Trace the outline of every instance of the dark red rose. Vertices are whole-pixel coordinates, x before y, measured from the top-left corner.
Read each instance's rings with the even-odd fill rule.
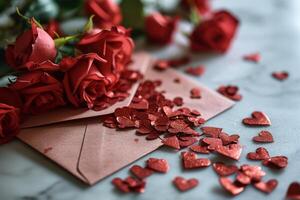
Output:
[[[111,95],[112,94],[108,91],[118,82],[120,74],[114,72],[112,68],[106,65],[106,60],[100,57],[95,53],[90,53],[88,54],[82,55],[75,58],[64,58],[61,63],[61,67],[65,72],[63,83],[66,93],[68,99],[73,105],[77,107],[82,106],[86,106],[91,109],[97,106],[97,101],[103,97]]]
[[[210,0],[181,0],[181,4],[184,9],[189,10],[192,8],[196,8],[200,15],[204,15],[208,14],[211,10]]]
[[[178,20],[178,16],[173,18],[168,16],[161,15],[160,13],[154,13],[148,16],[147,16],[145,20],[145,24],[146,34],[149,41],[152,42],[159,44],[167,44],[171,42],[173,37],[173,34],[176,29]]]
[[[19,97],[18,93],[15,92],[15,91],[5,87],[0,87],[0,144],[3,144],[8,142],[15,137],[18,133],[20,128],[19,129],[20,118],[19,116],[22,105],[21,99]]]
[[[17,78],[16,82],[12,83],[9,87],[19,93],[23,102],[23,107],[22,112],[29,114],[36,114],[48,111],[57,107],[65,105],[63,85],[56,79],[46,72],[38,71],[28,72],[22,75]]]
[[[195,28],[190,37],[191,49],[194,51],[198,51],[203,52],[212,51],[219,52],[223,53],[227,51],[230,46],[231,42],[234,37],[239,24],[239,22],[237,18],[227,11],[222,10],[217,12],[212,15],[212,17],[202,22],[197,26]]]
[[[0,103],[0,144],[3,144],[8,142],[14,138],[19,132],[20,128],[19,126],[20,122],[19,113],[19,109],[17,108],[6,104]]]
[[[123,26],[119,26],[117,27],[113,27],[109,30],[94,29],[89,33],[82,38],[77,45],[77,48],[81,50],[84,53],[96,53],[103,58],[108,62],[104,64],[107,68],[111,68],[117,72],[121,72],[124,68],[131,60],[132,55],[134,47],[133,40],[130,38],[129,33]]]
[[[51,20],[45,27],[44,25],[44,29],[53,39],[57,37],[57,33],[60,36],[62,36],[62,32],[60,28],[60,26],[58,22],[54,20]]]
[[[36,65],[43,62],[48,61],[54,61],[57,52],[55,46],[54,40],[50,36],[49,34],[40,28],[39,29],[33,21],[31,24],[31,29],[26,31],[17,38],[15,44],[11,45],[7,47],[5,56],[7,64],[17,70],[23,70],[25,69],[30,70],[30,65]]]
[[[121,23],[122,19],[122,15],[119,6],[112,0],[86,0],[85,3],[86,12],[90,15],[94,15],[94,16],[93,20],[96,26],[100,28],[109,28],[112,26],[118,25]]]

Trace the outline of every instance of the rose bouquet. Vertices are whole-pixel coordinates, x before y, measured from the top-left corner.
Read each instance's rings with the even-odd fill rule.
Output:
[[[0,88],[0,143],[4,143],[12,139],[18,132],[20,122],[29,115],[38,115],[62,107],[86,108],[99,111],[107,108],[129,96],[129,88],[143,76],[138,71],[132,70],[127,67],[131,62],[134,49],[134,41],[131,34],[135,37],[145,36],[150,44],[167,45],[171,43],[179,22],[183,20],[189,21],[194,27],[192,32],[187,34],[190,44],[190,49],[195,52],[215,52],[224,53],[228,50],[240,22],[227,10],[213,11],[208,0],[182,0],[175,9],[167,10],[157,7],[154,12],[145,12],[148,5],[139,0],[123,0],[119,5],[111,0],[95,0],[75,1],[73,7],[64,6],[71,3],[67,0],[59,1],[48,0],[49,9],[54,11],[47,14],[45,9],[39,11],[45,14],[37,13],[36,7],[42,2],[37,0],[32,3],[17,10],[17,14],[7,13],[13,19],[15,24],[22,24],[14,29],[18,36],[6,46],[4,56],[7,64],[15,76],[5,88]],[[60,22],[68,20],[76,16],[86,18],[86,25],[77,32],[71,35],[66,35]],[[183,65],[182,59],[177,61],[168,61],[167,65]],[[10,29],[4,29],[6,34],[10,34]]]

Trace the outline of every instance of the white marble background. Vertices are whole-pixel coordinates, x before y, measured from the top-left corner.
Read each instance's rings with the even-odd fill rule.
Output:
[[[228,8],[236,14],[241,20],[241,25],[237,39],[228,54],[221,56],[193,56],[193,64],[204,64],[207,68],[205,75],[198,80],[215,90],[220,84],[235,84],[239,86],[244,97],[234,108],[209,121],[207,125],[212,125],[222,127],[230,133],[239,133],[241,137],[240,141],[244,146],[242,158],[237,164],[254,163],[245,159],[247,152],[255,150],[259,145],[252,143],[251,138],[259,132],[261,128],[247,128],[241,124],[241,119],[249,114],[254,110],[261,110],[267,112],[273,123],[269,129],[273,134],[276,143],[262,145],[273,155],[283,154],[289,157],[289,165],[285,170],[275,171],[264,168],[267,173],[265,179],[274,178],[279,179],[279,186],[272,194],[266,195],[256,190],[251,186],[234,199],[252,200],[257,199],[283,199],[289,183],[293,181],[300,181],[300,144],[300,125],[299,121],[300,109],[300,76],[299,72],[300,30],[300,0],[214,0],[214,8]],[[182,171],[178,154],[161,149],[139,160],[136,164],[142,164],[150,156],[168,159],[171,166],[170,172],[165,175],[154,174],[147,181],[146,193],[142,194],[132,194],[124,195],[114,190],[110,182],[113,177],[127,177],[129,166],[91,187],[87,187],[71,175],[30,148],[18,141],[0,147],[0,200],[94,200],[99,199],[108,200],[131,199],[143,200],[164,199],[168,200],[183,199],[192,200],[196,199],[219,200],[229,199],[232,197],[224,192],[219,185],[217,176],[211,167],[206,169],[189,172]],[[200,185],[195,189],[185,193],[178,192],[170,182],[177,174],[186,177],[197,177],[200,181]],[[159,57],[167,57],[186,51],[180,43],[161,50],[154,50],[153,54]],[[261,64],[255,64],[243,61],[241,57],[245,54],[260,51],[263,58]],[[290,72],[290,78],[284,82],[275,81],[270,74],[277,70],[286,70]],[[209,155],[211,159],[216,160],[216,157]]]

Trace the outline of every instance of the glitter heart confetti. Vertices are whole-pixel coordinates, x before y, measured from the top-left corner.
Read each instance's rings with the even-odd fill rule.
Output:
[[[245,125],[252,126],[270,126],[271,124],[271,122],[269,118],[265,113],[258,111],[254,111],[251,115],[253,116],[250,118],[246,118],[242,120],[244,121],[242,121]]]
[[[173,179],[173,184],[175,185],[177,189],[184,192],[185,191],[195,188],[199,183],[200,182],[196,179],[195,178],[187,179],[182,178],[184,177],[177,176],[179,177],[175,177],[174,181]]]
[[[272,134],[268,131],[262,131],[260,132],[259,132],[258,136],[253,137],[253,141],[257,142],[258,143],[270,143],[274,142]]]

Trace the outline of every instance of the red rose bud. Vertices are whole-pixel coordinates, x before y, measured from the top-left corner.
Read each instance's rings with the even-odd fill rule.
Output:
[[[7,47],[5,55],[7,64],[17,70],[25,70],[23,69],[32,70],[31,65],[38,65],[38,64],[46,61],[51,62],[49,61],[54,61],[57,51],[56,50],[54,41],[48,33],[40,28],[39,29],[33,21],[31,24],[31,29],[27,30],[17,38],[15,44],[11,45]]]
[[[94,15],[93,19],[96,26],[100,28],[109,28],[112,26],[118,25],[121,23],[122,19],[122,15],[119,6],[112,0],[86,0],[85,3],[85,9],[88,15]]]
[[[23,107],[22,112],[29,114],[36,114],[48,111],[57,107],[65,105],[64,97],[64,93],[62,84],[57,80],[46,72],[34,71],[35,72],[30,72],[23,74],[17,78],[16,82],[12,83],[9,87],[19,93],[23,101]]]
[[[112,68],[113,71],[119,72],[123,71],[124,67],[130,62],[134,47],[134,41],[130,38],[128,30],[121,26],[113,27],[109,30],[95,29],[88,33],[81,39],[77,45],[77,48],[81,50],[84,53],[97,53],[101,57],[108,61],[104,64],[105,68]]]
[[[3,144],[8,142],[14,138],[18,133],[20,129],[19,126],[20,121],[19,116],[19,109],[17,108],[6,104],[0,103],[0,144]]]
[[[173,34],[176,29],[178,21],[178,17],[174,17],[174,18],[167,16],[162,15],[159,13],[154,13],[146,17],[145,22],[146,34],[149,41],[154,43],[161,44],[161,45],[170,43],[172,40]]]
[[[196,8],[200,15],[204,15],[210,12],[211,10],[210,0],[181,0],[181,5],[184,9],[189,10],[192,8]]]
[[[61,63],[62,70],[66,70],[64,78],[63,83],[66,93],[68,99],[74,106],[78,107],[83,105],[89,108],[93,108],[97,106],[97,102],[101,103],[101,99],[105,97],[110,96],[111,92],[108,91],[118,82],[119,78],[119,74],[115,74],[113,68],[107,65],[105,60],[94,53],[84,55],[74,58],[64,58]]]
[[[58,22],[54,20],[50,21],[47,25],[45,25],[44,29],[52,38],[56,38],[58,34],[60,37],[62,34],[62,30],[61,32],[60,26]]]
[[[204,52],[211,51],[225,53],[230,46],[231,42],[235,35],[239,22],[237,18],[227,11],[223,10],[217,12],[213,14],[211,18],[203,21],[197,26],[195,28],[190,37],[191,48],[193,51]]]

